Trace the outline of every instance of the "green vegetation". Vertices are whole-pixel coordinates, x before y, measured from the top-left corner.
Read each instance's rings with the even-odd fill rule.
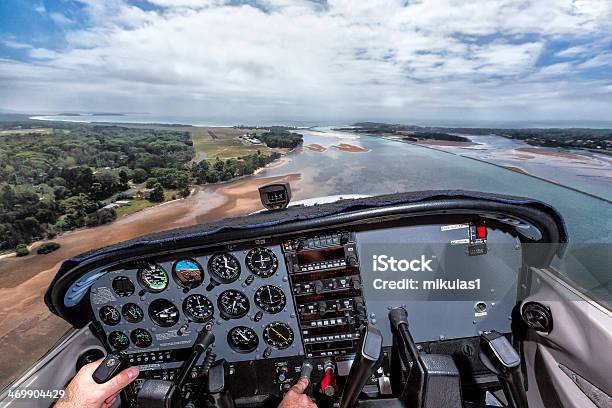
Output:
[[[40,239],[49,239],[64,231],[82,227],[91,227],[108,223],[123,215],[130,214],[159,202],[189,196],[191,184],[213,183],[251,174],[257,169],[280,157],[279,153],[266,146],[250,144],[240,139],[244,131],[233,128],[202,128],[174,125],[93,125],[62,122],[43,122],[0,115],[0,250],[14,248],[19,244],[27,244]],[[302,136],[274,131],[267,132],[266,143],[275,147],[301,145]],[[127,199],[128,204],[107,205],[119,199]]]
[[[47,254],[56,250],[60,248],[61,246],[59,243],[55,242],[49,242],[41,245],[37,248],[37,254]]]
[[[17,257],[21,257],[29,255],[29,250],[26,244],[18,244],[16,247],[15,251]]]
[[[292,149],[302,144],[303,140],[303,136],[300,134],[292,133],[288,131],[284,130],[278,130],[274,129],[269,132],[266,132],[259,135],[258,136],[259,139],[268,146],[274,148],[288,148]]]
[[[356,133],[364,133],[378,135],[390,135],[399,136],[406,140],[412,141],[427,140],[462,142],[471,142],[468,138],[447,133],[448,130],[433,128],[423,128],[418,126],[395,124],[391,124],[372,122],[361,122],[353,124],[356,127],[346,128],[340,128],[334,130],[349,131]]]
[[[608,154],[612,153],[612,129],[558,128],[511,129],[495,128],[456,128],[434,127],[424,127],[409,125],[390,124],[371,122],[354,123],[355,128],[345,128],[335,129],[359,133],[405,135],[404,139],[411,140],[427,139],[434,140],[469,141],[466,137],[448,134],[447,132],[468,135],[496,135],[512,139],[520,140],[533,146],[567,148],[596,150]]]

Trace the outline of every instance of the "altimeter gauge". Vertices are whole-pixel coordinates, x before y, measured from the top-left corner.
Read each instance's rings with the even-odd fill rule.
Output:
[[[228,253],[220,253],[211,257],[208,263],[208,268],[213,280],[218,283],[230,283],[236,281],[240,275],[241,271],[240,263],[236,257]]]

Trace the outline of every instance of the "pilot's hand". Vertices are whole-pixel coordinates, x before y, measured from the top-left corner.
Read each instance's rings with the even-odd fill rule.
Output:
[[[102,361],[102,359],[97,361],[83,366],[69,384],[66,389],[65,396],[54,406],[57,408],[108,408],[115,402],[121,390],[131,383],[138,377],[139,371],[137,367],[130,367],[120,372],[114,377],[105,383],[99,385],[93,380],[92,375]]]
[[[278,408],[317,408],[317,407],[306,394],[304,394],[305,389],[309,386],[309,380],[306,378],[300,378],[300,380],[292,387],[289,390],[285,395]]]

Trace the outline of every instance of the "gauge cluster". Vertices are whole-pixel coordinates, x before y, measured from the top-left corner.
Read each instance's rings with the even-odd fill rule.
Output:
[[[111,348],[127,352],[135,363],[145,369],[172,368],[180,365],[182,352],[190,347],[198,333],[205,325],[212,324],[216,338],[214,350],[217,355],[231,362],[252,360],[264,357],[272,358],[303,355],[303,348],[287,273],[280,247],[257,246],[244,249],[193,256],[140,262],[125,268],[109,272],[96,281],[91,290],[90,303]]]

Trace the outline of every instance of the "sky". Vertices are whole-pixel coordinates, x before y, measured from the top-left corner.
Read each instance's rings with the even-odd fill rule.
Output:
[[[318,0],[227,0],[5,0],[0,3],[0,109],[33,113],[72,112],[145,112],[155,115],[221,118],[238,121],[261,120],[392,120],[405,123],[415,120],[610,120],[612,116],[612,0]]]

